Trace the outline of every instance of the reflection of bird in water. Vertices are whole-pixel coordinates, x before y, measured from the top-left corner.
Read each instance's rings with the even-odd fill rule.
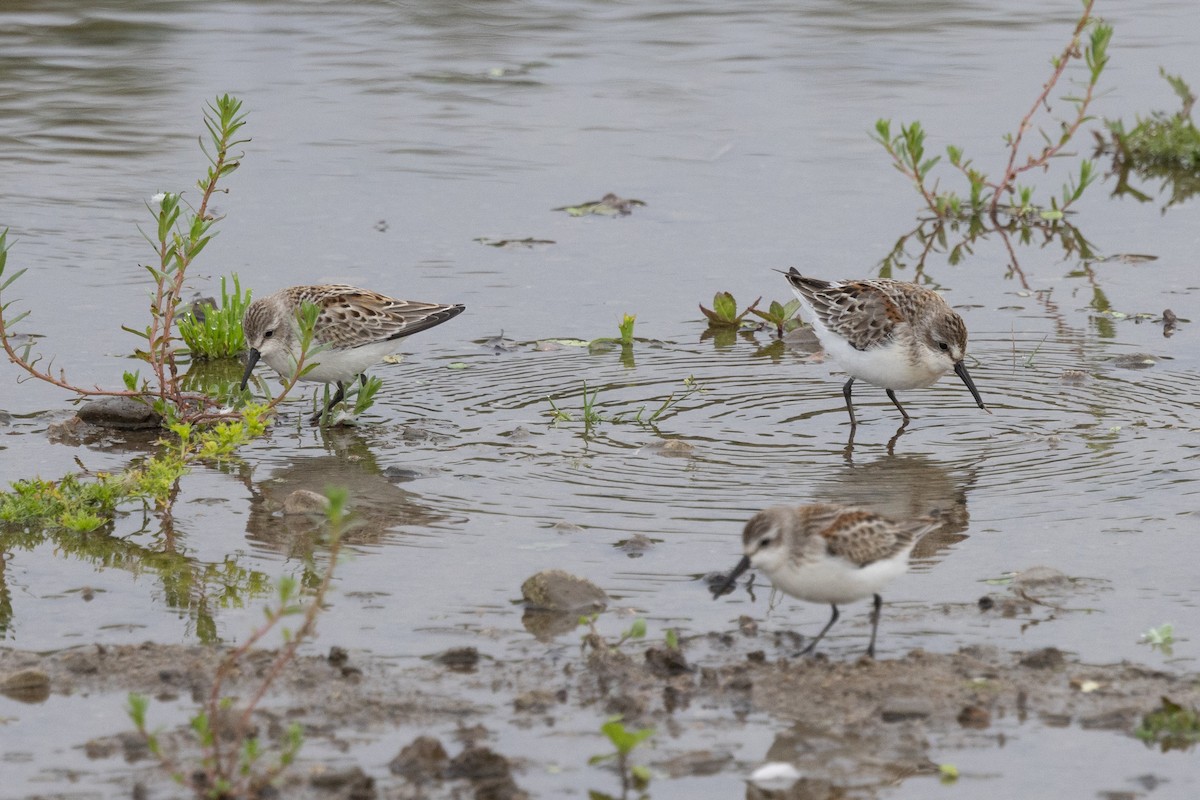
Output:
[[[321,533],[321,521],[307,514],[283,514],[284,501],[296,491],[301,490],[323,494],[327,487],[334,486],[348,490],[354,525],[344,533],[347,543],[374,543],[388,538],[401,526],[427,526],[446,517],[419,502],[419,495],[401,488],[385,476],[360,438],[354,435],[344,435],[332,442],[337,454],[295,457],[288,465],[274,470],[267,478],[253,482],[247,530],[248,538],[274,551],[293,553],[299,548],[304,553],[312,551]],[[346,449],[366,453],[355,458],[346,458]]]
[[[810,500],[850,504],[869,509],[889,518],[898,520],[937,515],[943,525],[919,540],[911,556],[915,567],[923,562],[936,563],[938,555],[956,543],[965,539],[969,520],[967,493],[974,486],[976,478],[974,465],[953,471],[924,455],[887,455],[866,464],[850,464],[829,474],[827,479],[813,488]]]

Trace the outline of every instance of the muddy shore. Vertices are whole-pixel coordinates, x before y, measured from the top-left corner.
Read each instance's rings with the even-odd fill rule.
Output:
[[[916,650],[894,659],[787,658],[795,643],[789,635],[759,636],[751,630],[686,640],[677,651],[658,645],[551,648],[531,642],[527,658],[499,662],[468,648],[425,659],[419,667],[401,667],[334,648],[328,657],[304,656],[290,665],[253,718],[258,735],[277,741],[291,721],[301,724],[306,742],[297,762],[267,795],[322,798],[511,798],[540,796],[542,777],[561,768],[555,747],[513,749],[505,732],[515,727],[557,729],[557,736],[594,734],[593,720],[620,713],[628,727],[654,727],[653,747],[635,752],[634,760],[651,768],[651,796],[667,796],[675,779],[717,776],[740,782],[764,761],[791,763],[802,776],[788,788],[764,789],[746,783],[746,797],[871,797],[900,782],[948,780],[934,753],[1002,744],[1005,731],[1028,724],[1086,729],[1099,736],[1130,737],[1129,747],[1141,748],[1132,732],[1165,696],[1184,705],[1200,704],[1200,682],[1195,675],[1174,674],[1129,663],[1102,665],[1083,664],[1055,648],[1016,653],[979,645],[945,655]],[[149,644],[119,647],[84,646],[50,654],[0,649],[0,679],[6,696],[35,709],[59,695],[118,699],[133,691],[151,697],[151,718],[174,703],[198,702],[208,694],[222,648]],[[166,775],[126,716],[113,714],[110,735],[70,744],[107,776],[86,794],[47,794],[39,797],[186,797]],[[768,751],[752,763],[722,744],[730,732],[748,725],[768,726],[777,733]],[[270,663],[272,653],[258,650],[248,656],[227,686],[232,696],[246,696]],[[184,719],[159,731],[167,750],[183,764],[196,755]],[[618,777],[580,763],[580,781],[620,795]],[[20,757],[21,742],[8,741],[3,758]],[[380,764],[379,744],[393,745],[392,760]],[[607,743],[594,736],[591,749],[601,752]]]

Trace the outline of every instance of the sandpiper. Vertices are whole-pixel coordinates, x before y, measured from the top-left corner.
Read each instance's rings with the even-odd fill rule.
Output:
[[[907,570],[909,554],[920,537],[942,524],[930,516],[899,522],[864,509],[824,503],[794,506],[775,505],[760,512],[748,521],[743,532],[744,556],[727,578],[712,589],[715,599],[731,590],[739,576],[751,567],[763,571],[776,589],[802,600],[830,604],[833,613],[824,628],[799,654],[810,654],[839,617],[838,605],[873,595],[872,626],[867,655],[873,658],[882,601],[880,591],[885,584]]]
[[[370,290],[339,284],[291,286],[252,302],[244,314],[243,327],[249,353],[240,388],[245,389],[256,363],[261,359],[282,376],[291,377],[301,355],[300,329],[297,315],[305,303],[319,307],[313,334],[313,351],[305,357],[305,365],[316,365],[299,380],[337,384],[337,392],[323,411],[312,416],[314,423],[344,398],[347,384],[359,377],[366,384],[365,370],[397,351],[400,339],[443,323],[463,312],[466,306],[395,299]]]
[[[851,376],[842,389],[853,430],[857,423],[851,399],[852,385],[857,378],[884,389],[907,423],[910,419],[894,392],[930,386],[951,369],[962,379],[980,408],[988,412],[964,364],[968,334],[963,320],[938,293],[915,284],[891,280],[850,280],[833,282],[802,276],[794,267],[784,274],[804,308],[812,326],[825,351]]]

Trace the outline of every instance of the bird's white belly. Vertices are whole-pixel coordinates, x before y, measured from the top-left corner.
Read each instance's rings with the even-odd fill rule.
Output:
[[[898,557],[874,562],[862,568],[840,558],[829,558],[815,563],[797,566],[794,562],[766,573],[773,585],[789,595],[811,602],[839,604],[848,603],[879,593],[888,582],[907,571],[908,551]]]
[[[918,359],[915,364],[911,359],[909,349],[897,340],[865,350],[856,349],[840,336],[833,334],[819,325],[813,325],[814,329],[828,355],[852,377],[885,389],[903,390],[927,387],[936,382],[946,371],[944,364],[924,359]]]
[[[323,348],[306,357],[306,366],[313,365],[313,369],[302,376],[299,380],[324,383],[349,382],[397,350],[395,341],[382,341],[345,349]],[[283,376],[291,376],[300,352],[296,352],[289,356],[279,352],[264,357],[270,367]]]

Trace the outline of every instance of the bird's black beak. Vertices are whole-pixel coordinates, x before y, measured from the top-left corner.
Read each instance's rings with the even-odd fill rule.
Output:
[[[715,600],[733,590],[737,580],[740,576],[751,567],[749,556],[743,556],[728,577],[718,585],[710,587]]]
[[[246,367],[240,385],[240,390],[245,391],[254,368],[260,357],[260,353],[257,349],[251,348],[248,353]]]
[[[967,387],[977,403],[978,407],[990,414],[992,413],[984,404],[965,366],[964,362],[960,360],[954,364],[954,370]]]

